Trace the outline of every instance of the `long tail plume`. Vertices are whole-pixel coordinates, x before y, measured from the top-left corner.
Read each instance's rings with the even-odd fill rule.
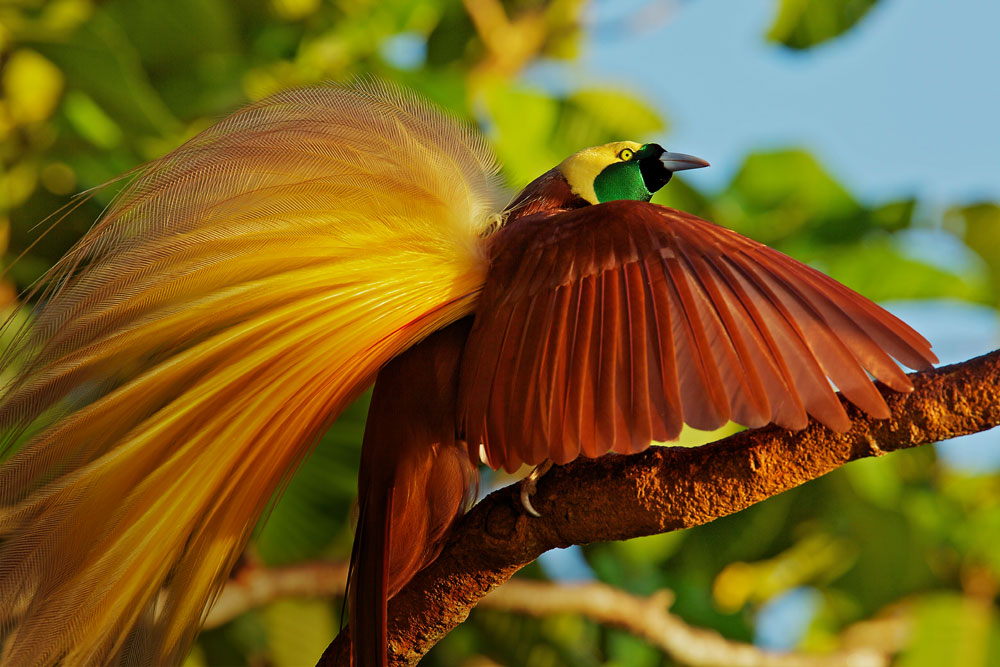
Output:
[[[10,434],[41,421],[49,424],[0,467],[0,623],[3,664],[169,664],[181,661],[206,611],[269,501],[336,415],[370,383],[381,364],[435,330],[470,313],[487,269],[477,241],[493,210],[493,159],[478,135],[399,91],[370,83],[345,87],[329,86],[282,93],[236,113],[146,168],[91,231],[51,272],[33,327],[21,338],[14,355],[27,361],[0,398],[0,427]]]

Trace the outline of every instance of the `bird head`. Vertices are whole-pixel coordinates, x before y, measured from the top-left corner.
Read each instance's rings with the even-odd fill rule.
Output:
[[[592,204],[616,200],[649,201],[653,194],[667,183],[674,172],[684,170],[709,166],[709,162],[690,155],[668,152],[660,145],[653,143],[644,144],[628,141],[621,141],[585,149],[567,158],[557,167],[575,194]]]

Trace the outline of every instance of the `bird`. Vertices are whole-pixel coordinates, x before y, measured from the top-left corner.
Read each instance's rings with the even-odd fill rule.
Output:
[[[536,179],[505,204],[497,162],[480,132],[406,90],[375,79],[286,90],[237,111],[134,174],[91,230],[59,260],[33,294],[35,313],[2,360],[16,371],[0,394],[0,423],[8,455],[0,470],[0,663],[14,665],[97,664],[176,664],[183,660],[208,609],[240,557],[260,517],[341,410],[373,385],[358,477],[358,515],[348,590],[353,665],[387,665],[387,600],[439,553],[444,539],[475,496],[478,463],[509,471],[613,453],[628,455],[676,438],[684,424],[712,430],[728,422],[802,430],[811,418],[838,432],[851,426],[835,390],[874,418],[890,417],[874,378],[899,393],[913,390],[899,363],[920,370],[938,362],[926,340],[894,315],[811,267],[724,227],[649,201],[678,171],[708,166],[706,161],[649,143],[620,141],[579,151]]]

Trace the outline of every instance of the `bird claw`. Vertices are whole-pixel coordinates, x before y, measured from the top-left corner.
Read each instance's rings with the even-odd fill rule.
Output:
[[[529,475],[520,481],[520,496],[521,504],[527,513],[537,518],[541,518],[542,515],[531,505],[530,497],[535,493],[538,481],[553,465],[553,461],[547,461],[535,467]]]

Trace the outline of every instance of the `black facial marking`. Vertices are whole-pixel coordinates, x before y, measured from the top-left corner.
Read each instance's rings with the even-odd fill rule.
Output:
[[[672,172],[665,167],[660,159],[665,150],[657,144],[651,144],[646,146],[642,153],[649,153],[646,155],[641,155],[639,162],[640,170],[645,186],[649,192],[654,193],[668,183],[672,176]]]

